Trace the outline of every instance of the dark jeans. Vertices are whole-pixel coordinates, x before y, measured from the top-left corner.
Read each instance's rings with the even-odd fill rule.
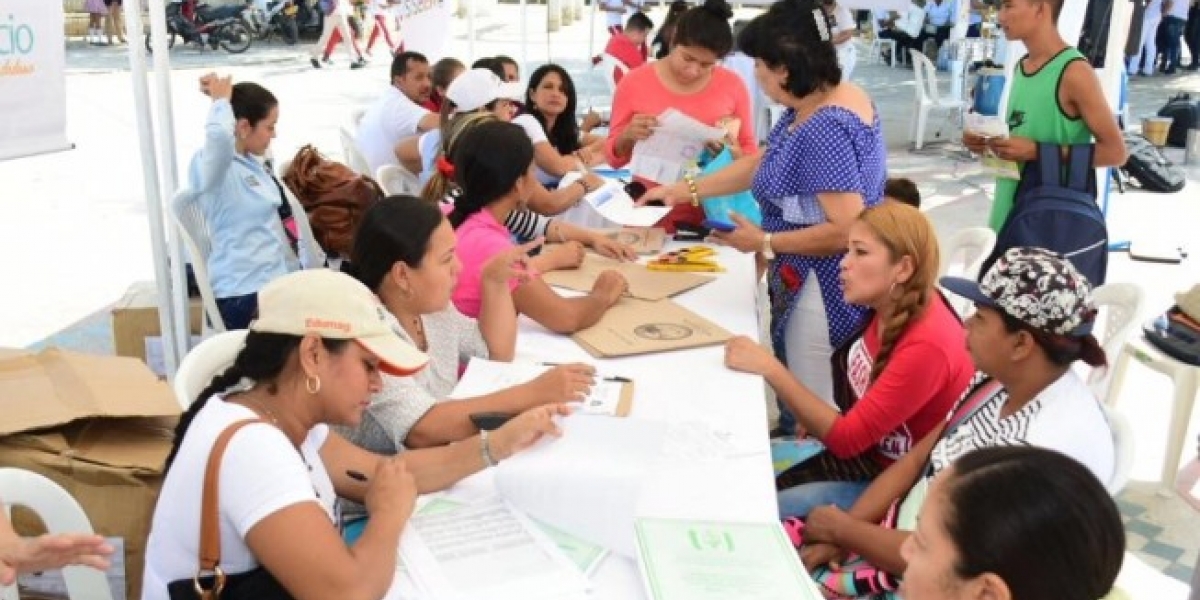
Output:
[[[896,41],[896,51],[898,55],[895,59],[897,63],[905,63],[909,61],[908,50],[911,48],[916,47],[914,39],[905,32],[894,29],[880,31],[879,36],[882,39],[888,39]]]
[[[926,40],[931,39],[935,41],[936,46],[939,50],[948,38],[951,32],[952,26],[941,26],[936,28],[935,33],[930,34],[923,30],[914,43],[914,47],[923,52],[924,45]]]
[[[1186,23],[1184,19],[1167,15],[1164,19],[1164,44],[1162,51],[1164,56],[1163,65],[1163,71],[1173,72],[1179,67],[1182,49],[1181,39]]]
[[[1200,51],[1200,6],[1193,6],[1189,11],[1188,19],[1185,26],[1184,39],[1188,47],[1191,58],[1191,62],[1188,68],[1195,69],[1200,66],[1197,56]]]
[[[976,23],[978,24],[969,25],[965,35],[966,38],[977,38],[981,36],[981,23]]]
[[[258,304],[257,299],[257,294],[250,294],[241,296],[216,299],[216,303],[227,330],[247,329],[250,323],[257,315]]]

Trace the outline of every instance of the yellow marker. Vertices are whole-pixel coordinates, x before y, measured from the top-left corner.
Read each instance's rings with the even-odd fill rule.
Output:
[[[647,269],[653,271],[692,272],[724,272],[725,269],[719,265],[714,263],[693,262],[683,263],[668,263],[652,262],[647,265]]]

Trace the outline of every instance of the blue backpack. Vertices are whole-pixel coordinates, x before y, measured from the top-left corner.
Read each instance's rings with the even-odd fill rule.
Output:
[[[1094,146],[1090,144],[1070,146],[1065,185],[1063,181],[1064,172],[1058,145],[1042,143],[1038,147],[1038,160],[1027,163],[1024,167],[1020,184],[1016,192],[1012,211],[998,234],[994,251],[981,268],[981,276],[1008,248],[1030,246],[1044,248],[1058,253],[1069,260],[1094,287],[1105,283],[1108,253],[1108,234],[1104,216],[1096,201],[1097,192],[1093,160]]]

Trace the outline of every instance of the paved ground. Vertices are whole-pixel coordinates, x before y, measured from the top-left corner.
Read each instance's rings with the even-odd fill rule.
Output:
[[[68,129],[75,151],[0,163],[0,181],[6,182],[0,204],[7,217],[0,220],[0,270],[12,284],[0,298],[0,346],[39,346],[54,344],[99,352],[112,352],[108,308],[133,281],[152,279],[149,237],[126,48],[95,48],[73,41],[68,47]],[[172,54],[173,112],[181,174],[192,151],[199,146],[207,100],[196,92],[195,78],[212,67],[264,83],[282,100],[282,115],[274,148],[278,156],[290,156],[303,143],[313,143],[331,156],[341,154],[336,131],[353,107],[370,101],[387,80],[386,59],[381,57],[361,71],[348,71],[344,57],[336,68],[313,71],[299,48],[258,45],[242,56],[177,48]],[[1137,365],[1132,370],[1118,408],[1132,420],[1138,450],[1131,486],[1119,499],[1128,527],[1130,548],[1154,567],[1187,582],[1200,545],[1200,518],[1176,498],[1155,495],[1171,392],[1168,381]],[[861,63],[854,78],[876,98],[888,137],[890,170],[920,183],[927,210],[943,237],[963,227],[985,223],[992,183],[950,146],[937,144],[921,152],[908,152],[906,140],[913,88],[911,71]],[[1188,188],[1177,194],[1130,193],[1112,196],[1108,218],[1113,239],[1195,240],[1200,207],[1196,199],[1200,170],[1192,168]],[[1138,264],[1115,252],[1110,262],[1110,281],[1134,281],[1146,290],[1145,318],[1171,304],[1171,293],[1200,280],[1200,270],[1194,257],[1180,265]],[[575,73],[583,103],[604,104],[602,83],[584,64],[589,51],[587,26],[577,22],[552,35],[548,46],[543,33],[528,41],[529,65],[555,59]],[[522,58],[518,10],[503,6],[478,19],[477,55],[503,53]],[[1131,83],[1131,115],[1151,114],[1176,90],[1200,91],[1200,75],[1139,79]],[[455,56],[467,56],[465,25],[457,21],[451,48]],[[531,6],[529,31],[539,31],[545,12]],[[933,121],[929,127],[945,126],[942,139],[955,139],[952,124]],[[1200,410],[1191,419],[1189,440],[1196,440]],[[1191,459],[1196,445],[1188,443],[1183,459]],[[597,45],[605,38],[597,26]]]

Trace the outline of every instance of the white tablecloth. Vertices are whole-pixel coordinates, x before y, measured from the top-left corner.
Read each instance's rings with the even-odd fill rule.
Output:
[[[579,361],[595,364],[602,374],[627,376],[635,381],[635,395],[631,419],[702,421],[731,434],[730,442],[739,449],[735,456],[673,470],[647,484],[638,511],[640,516],[767,522],[778,518],[770,456],[763,382],[760,377],[732,372],[723,366],[724,347],[720,346],[607,360],[594,359],[568,337],[552,333],[526,318],[521,316],[517,348],[517,360],[562,362]],[[731,333],[758,339],[757,287],[752,256],[727,248],[719,248],[719,260],[728,272],[718,274],[715,281],[673,298],[679,304],[725,327]],[[611,554],[593,576],[593,599],[634,600],[646,598],[635,561]],[[493,488],[492,473],[483,471],[454,486],[471,495]]]

